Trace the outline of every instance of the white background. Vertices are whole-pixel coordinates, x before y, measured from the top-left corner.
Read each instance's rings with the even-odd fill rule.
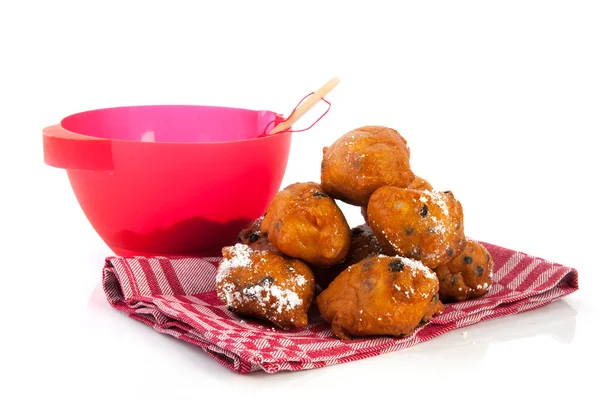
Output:
[[[438,397],[549,398],[569,394],[578,399],[597,396],[598,314],[597,300],[599,219],[597,138],[600,133],[600,2],[568,1],[341,2],[309,1],[122,2],[106,1],[1,2],[0,11],[1,243],[1,398],[204,398],[208,396],[349,398],[354,394],[384,393],[402,398]],[[543,309],[458,330],[407,350],[324,369],[292,373],[235,375],[193,347],[159,334],[109,308],[100,285],[102,262],[111,252],[90,227],[73,196],[65,172],[43,165],[41,130],[69,114],[93,108],[139,104],[174,103],[207,104],[271,110],[287,114],[299,99],[336,75],[342,82],[328,98],[334,104],[329,114],[311,130],[295,135],[284,184],[319,179],[320,149],[350,129],[371,123],[397,128],[410,143],[413,170],[441,189],[451,189],[464,206],[467,235],[578,268],[582,290]],[[351,224],[361,223],[357,209],[344,207]]]

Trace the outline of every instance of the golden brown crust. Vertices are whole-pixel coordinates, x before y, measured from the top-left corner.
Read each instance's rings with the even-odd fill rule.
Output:
[[[347,133],[334,142],[331,146],[323,149],[323,157],[321,167],[321,180],[323,188],[332,197],[353,205],[366,206],[372,193],[381,186],[390,185],[406,187],[413,181],[414,175],[410,168],[410,151],[405,140],[396,130],[381,126],[364,126]]]
[[[464,249],[466,242],[464,234],[462,206],[450,191],[444,192],[421,191],[387,186],[377,190],[370,199],[367,211],[368,222],[386,254],[390,255],[395,254],[420,260],[427,266],[433,269],[440,265],[448,262]]]
[[[487,294],[492,284],[494,262],[490,254],[484,246],[472,240],[468,240],[465,249],[456,257],[448,263],[440,266],[435,270],[440,282],[440,299],[444,302],[454,302],[477,298]]]
[[[313,182],[291,184],[278,193],[272,201],[261,224],[261,232],[267,232],[269,241],[285,254],[291,257],[300,258],[315,266],[330,266],[342,261],[348,253],[350,246],[351,232],[345,217],[333,199],[324,192],[320,185]]]
[[[431,317],[444,309],[438,298],[439,281],[432,271],[417,261],[401,257],[371,256],[343,271],[316,299],[317,305],[323,318],[331,324],[331,331],[337,337],[344,340],[359,336],[386,335],[401,337],[411,334],[415,328],[430,321]]]
[[[433,186],[426,180],[420,177],[415,175],[414,180],[409,184],[407,188],[409,189],[420,190],[425,191],[425,190],[429,191],[433,191]]]
[[[327,268],[314,268],[313,271],[315,278],[316,284],[323,289],[327,288],[330,283],[343,271],[348,267],[370,256],[382,254],[382,249],[371,229],[367,224],[363,224],[352,229],[352,235],[350,249],[346,258],[340,263]]]
[[[220,301],[236,314],[253,316],[270,322],[283,329],[290,329],[306,326],[308,322],[307,312],[312,302],[315,288],[314,277],[310,268],[302,261],[290,258],[277,251],[256,251],[243,244],[239,243],[235,245],[223,248],[223,258],[220,262],[216,280],[216,291]]]
[[[414,180],[409,184],[407,188],[410,189],[419,190],[426,191],[424,190],[433,191],[433,187],[432,186],[429,182],[424,179],[420,177],[415,175]],[[367,212],[367,207],[365,207],[367,206],[361,207],[361,214],[366,222],[368,221]]]

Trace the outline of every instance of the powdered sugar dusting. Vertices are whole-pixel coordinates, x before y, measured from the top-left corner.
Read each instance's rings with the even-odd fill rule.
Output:
[[[431,269],[427,267],[420,261],[404,257],[397,256],[404,264],[411,267],[411,272],[413,277],[416,277],[418,272],[423,274],[426,278],[430,279],[437,278],[435,274]]]
[[[442,234],[442,235],[446,233],[446,228],[445,224],[436,217],[435,216],[431,216],[431,220],[432,220],[434,224],[431,228],[435,233]]]
[[[449,216],[449,212],[447,203],[447,199],[438,192],[426,190],[424,190],[419,199],[422,203],[432,205],[432,204],[440,208],[444,216]],[[433,225],[429,227],[430,232],[442,235],[445,235],[447,232],[447,228],[443,221],[434,215],[429,214],[430,221],[433,222]],[[420,212],[420,207],[418,211]]]
[[[237,243],[236,245],[229,248],[230,250],[231,257],[224,257],[220,262],[216,278],[217,283],[222,281],[226,277],[230,270],[234,268],[247,267],[251,265],[251,255],[253,251],[247,244]]]
[[[285,288],[275,283],[272,278],[263,280],[259,283],[250,285],[236,290],[236,285],[232,282],[224,282],[221,287],[221,291],[224,296],[228,306],[235,306],[241,303],[254,302],[265,309],[269,308],[279,313],[292,310],[303,305],[303,300],[291,289],[303,286],[307,284],[307,280],[304,276],[297,274],[293,274],[290,278],[285,280],[284,286],[291,286],[291,288]],[[252,260],[253,253],[263,253],[260,251],[253,250],[247,245],[238,243],[234,246],[229,247],[227,256],[221,260],[215,282],[220,283],[229,276],[232,270],[239,268],[248,268],[253,267]],[[260,262],[267,262],[266,258],[260,257]]]
[[[224,294],[226,298],[227,306],[230,306],[237,302],[237,303],[241,302],[242,299],[241,294],[235,291],[235,286],[232,282],[228,282],[224,284],[223,284],[221,289]]]
[[[391,258],[398,259],[406,266],[410,267],[410,272],[413,278],[416,278],[418,274],[424,275],[428,279],[433,279],[437,280],[437,276],[431,269],[427,267],[420,261],[405,257],[399,256],[389,257]],[[414,286],[409,286],[404,288],[397,284],[394,284],[394,288],[399,291],[404,293],[410,299],[415,293]],[[430,292],[422,292],[421,295],[423,299],[431,297],[434,293],[434,287],[432,287]],[[381,257],[388,257],[383,255],[378,256]]]
[[[306,280],[304,276],[300,275],[297,275],[295,281],[298,286],[302,286],[306,284],[307,281]]]
[[[432,202],[439,207],[444,215],[448,217],[449,213],[447,202],[447,199],[438,192],[434,191],[425,190],[424,193],[426,195],[422,195],[420,199],[422,202],[427,203],[427,195]]]
[[[270,307],[280,313],[283,311],[289,311],[301,306],[303,302],[296,293],[289,289],[283,289],[279,286],[275,284],[266,284],[262,285],[256,285],[244,288],[242,292],[244,296],[251,298],[257,301],[261,306],[266,308],[268,303],[271,303]]]

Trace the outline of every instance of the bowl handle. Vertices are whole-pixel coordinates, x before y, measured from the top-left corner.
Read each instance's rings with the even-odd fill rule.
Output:
[[[46,164],[58,168],[80,170],[92,170],[96,171],[103,170],[113,170],[112,144],[111,140],[83,135],[72,132],[65,129],[60,125],[52,125],[43,129],[43,139],[44,161]]]

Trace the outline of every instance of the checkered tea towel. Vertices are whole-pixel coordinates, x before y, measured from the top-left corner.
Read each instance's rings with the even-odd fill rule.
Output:
[[[455,329],[488,320],[535,309],[578,290],[578,272],[574,269],[522,253],[490,244],[479,242],[488,249],[495,262],[493,284],[488,294],[481,298],[449,305],[427,325],[418,329],[410,336],[401,339],[388,337],[361,338],[350,341],[341,341],[332,336],[327,323],[322,319],[314,305],[309,314],[311,323],[304,328],[288,331],[279,330],[266,323],[237,316],[220,303],[214,290],[216,272],[219,258],[168,257],[107,257],[103,272],[103,287],[110,305],[130,317],[149,325],[157,331],[197,345],[221,364],[239,373],[246,373],[262,369],[270,373],[285,370],[313,369],[365,358],[409,347]]]

